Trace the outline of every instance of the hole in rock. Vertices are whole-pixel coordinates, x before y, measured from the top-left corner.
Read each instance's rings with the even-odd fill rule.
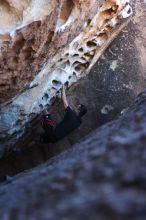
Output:
[[[60,62],[64,59],[61,58],[57,61]]]
[[[92,19],[88,19],[87,24],[87,26],[91,23]]]
[[[49,97],[49,96],[46,92],[42,98],[42,100],[47,101]],[[40,106],[40,105],[39,104],[39,106]]]
[[[80,55],[78,54],[74,54],[73,57],[78,57]]]
[[[66,81],[65,84],[65,86],[68,86],[69,85],[69,81]]]
[[[77,72],[81,72],[84,71],[87,66],[85,65],[87,64],[80,64],[76,66],[75,69]]]
[[[80,64],[82,64],[78,61],[75,61],[73,64],[74,68],[75,67]]]
[[[38,106],[42,109],[43,109],[43,105],[41,104]]]
[[[57,87],[62,85],[62,83],[61,82],[57,80],[53,80],[52,83],[53,85]]]
[[[95,48],[97,46],[96,43],[95,43],[92,41],[88,41],[87,44],[88,47],[93,48],[91,47]]]
[[[45,93],[44,96],[46,98],[48,98],[49,97],[47,93]]]
[[[83,52],[84,51],[83,48],[79,48],[78,50],[79,52]]]
[[[130,9],[126,12],[129,14],[131,13],[131,8],[128,8]]]
[[[53,86],[51,89],[51,92],[56,92],[57,90],[57,88]]]
[[[113,8],[108,8],[110,9],[105,10],[103,13],[108,16],[112,15],[113,11]]]
[[[112,9],[111,7],[110,9],[108,9],[104,11],[103,10],[100,14],[101,18],[103,18],[103,22],[105,20],[109,20],[114,13],[115,13]]]
[[[83,60],[83,63],[87,63],[85,62],[87,61],[85,57],[84,56],[80,58]]]
[[[104,32],[102,32],[98,34],[98,37],[104,38],[108,35]],[[110,26],[110,28],[111,28],[111,27]]]
[[[85,53],[84,56],[85,57],[88,59],[94,58],[92,57],[95,55],[92,55],[89,53]]]

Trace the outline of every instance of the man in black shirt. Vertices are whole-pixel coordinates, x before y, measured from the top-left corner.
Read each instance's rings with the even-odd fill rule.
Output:
[[[49,142],[53,143],[63,138],[68,134],[80,126],[81,122],[81,117],[86,114],[87,110],[87,109],[84,105],[80,104],[81,105],[74,106],[74,110],[72,110],[68,103],[66,96],[65,89],[65,88],[63,85],[61,97],[64,107],[65,111],[65,115],[62,121],[55,126],[55,124],[47,110],[46,110],[44,115],[43,116],[43,120],[42,122],[43,128],[45,132],[42,137],[44,142],[49,143]]]

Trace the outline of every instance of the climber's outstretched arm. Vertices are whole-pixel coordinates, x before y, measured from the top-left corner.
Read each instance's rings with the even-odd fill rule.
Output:
[[[61,97],[65,110],[68,106],[69,105],[66,97],[65,86],[63,84],[62,90]]]

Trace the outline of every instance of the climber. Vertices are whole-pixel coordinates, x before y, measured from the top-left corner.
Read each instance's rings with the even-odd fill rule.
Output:
[[[68,103],[66,96],[65,90],[65,86],[63,86],[62,90],[61,97],[65,111],[65,115],[62,121],[56,125],[55,124],[51,117],[51,115],[46,109],[43,116],[43,118],[42,123],[44,131],[45,131],[43,135],[41,135],[41,141],[43,141],[45,143],[54,143],[63,138],[68,134],[80,126],[82,121],[81,122],[81,117],[86,114],[87,110],[87,109],[84,105],[80,104],[76,106],[74,106],[74,109],[71,108]]]

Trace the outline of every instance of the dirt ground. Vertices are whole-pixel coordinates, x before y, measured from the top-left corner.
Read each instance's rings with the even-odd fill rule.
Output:
[[[38,144],[38,135],[41,133],[40,118],[36,119],[28,128],[28,132],[21,142],[18,147],[24,150],[20,153],[11,153],[0,160],[0,180],[3,180],[5,175],[13,175],[26,169],[31,168],[43,162],[49,158],[65,150],[69,149],[71,145],[78,142],[97,127],[113,119],[119,115],[121,111],[129,106],[137,95],[146,88],[146,42],[145,38],[146,34],[146,3],[143,1],[137,0],[139,1],[132,1],[134,14],[128,25],[113,42],[92,69],[89,75],[70,88],[67,92],[67,96],[70,104],[72,105],[77,102],[80,102],[86,105],[88,109],[87,115],[83,118],[83,122],[80,128],[75,131],[62,140],[55,144],[43,145]],[[60,121],[62,118],[64,113],[62,104],[57,98],[51,110],[51,113],[56,121]]]

